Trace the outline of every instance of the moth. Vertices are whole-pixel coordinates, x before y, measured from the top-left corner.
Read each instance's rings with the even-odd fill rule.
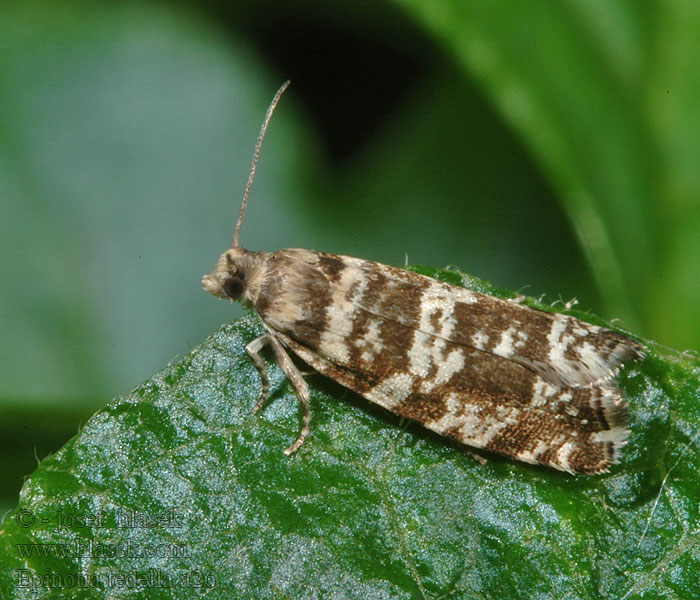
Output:
[[[301,446],[310,431],[309,387],[289,353],[296,355],[311,368],[390,411],[473,448],[499,453],[520,461],[544,465],[572,473],[598,474],[619,460],[620,450],[627,440],[627,404],[614,380],[622,363],[642,357],[643,345],[621,334],[571,317],[530,308],[516,301],[499,299],[398,268],[357,258],[299,249],[284,249],[269,253],[247,251],[239,245],[238,238],[266,127],[287,82],[280,87],[269,106],[258,137],[231,247],[220,256],[212,272],[202,278],[203,289],[217,297],[241,302],[257,314],[266,332],[245,347],[261,378],[262,392],[252,411],[259,411],[269,394],[269,379],[260,352],[267,345],[299,399],[303,423],[296,441],[283,452],[289,456]]]

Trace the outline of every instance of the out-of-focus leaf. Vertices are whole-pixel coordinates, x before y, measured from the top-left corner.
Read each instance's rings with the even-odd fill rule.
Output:
[[[662,284],[654,287],[649,303],[648,313],[652,324],[650,331],[666,333],[676,346],[700,348],[700,322],[698,308],[700,293],[700,110],[697,103],[700,93],[700,72],[696,58],[700,52],[700,5],[692,2],[658,2],[650,23],[654,31],[652,56],[643,65],[651,67],[646,74],[646,88],[647,114],[659,147],[657,172],[659,180],[653,218],[663,263],[660,268],[663,277]]]
[[[25,403],[100,402],[147,376],[191,344],[232,312],[202,301],[199,279],[230,239],[257,132],[270,98],[281,81],[265,72],[252,55],[202,16],[166,3],[46,2],[0,2],[0,235],[3,257],[0,267],[0,398],[15,397]],[[287,196],[301,155],[310,153],[290,120],[293,97],[288,96],[278,112],[265,145],[245,236],[264,247],[278,241],[280,229],[299,227],[298,219],[278,200]],[[298,153],[287,151],[288,140],[294,140]]]
[[[345,167],[342,178],[318,205],[314,220],[326,226],[320,228],[325,238],[316,248],[401,265],[405,260],[427,264],[453,264],[512,289],[521,289],[533,295],[546,292],[551,298],[578,298],[584,307],[604,309],[586,261],[551,188],[547,186],[523,145],[454,65],[443,65],[438,72],[415,87],[359,157]],[[338,220],[354,226],[338,227]],[[327,209],[334,203],[334,212]]]
[[[188,355],[94,415],[66,446],[40,464],[23,488],[17,510],[7,515],[0,529],[0,593],[3,598],[136,598],[205,597],[212,598],[566,598],[691,598],[700,595],[697,572],[700,531],[699,361],[679,354],[661,356],[652,348],[643,362],[626,366],[619,379],[631,402],[631,439],[621,464],[602,477],[576,477],[491,456],[485,466],[472,461],[460,447],[380,409],[319,376],[312,376],[312,435],[292,458],[281,454],[300,428],[297,401],[277,368],[270,364],[273,397],[261,415],[249,412],[260,392],[260,380],[243,347],[263,330],[251,316],[225,326]],[[428,271],[431,275],[501,295],[510,295],[454,271]]]
[[[700,187],[697,164],[700,153],[697,100],[700,83],[695,57],[700,51],[700,11],[694,3],[676,1],[651,3],[574,0],[566,2],[485,2],[454,0],[397,0],[426,26],[468,72],[476,76],[497,106],[534,153],[560,197],[597,277],[609,313],[622,317],[629,326],[641,327],[660,341],[674,339],[677,345],[696,345],[700,335],[696,306],[700,289]]]

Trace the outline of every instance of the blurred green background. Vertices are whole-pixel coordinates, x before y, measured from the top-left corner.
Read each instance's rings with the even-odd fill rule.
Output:
[[[680,1],[532,0],[527,2],[444,0],[254,2],[154,2],[4,2],[0,8],[0,380],[1,506],[13,507],[23,476],[33,471],[35,460],[60,447],[93,411],[184,353],[242,310],[203,294],[198,282],[229,244],[257,132],[269,100],[284,78],[293,80],[268,131],[240,241],[250,249],[270,250],[291,246],[343,253],[393,264],[457,265],[463,270],[525,294],[570,300],[640,335],[681,350],[700,346],[700,4]]]

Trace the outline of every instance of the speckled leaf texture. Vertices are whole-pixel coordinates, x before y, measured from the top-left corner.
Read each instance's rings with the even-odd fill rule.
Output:
[[[18,508],[5,516],[0,531],[0,597],[5,598],[219,598],[223,599],[402,598],[699,598],[700,518],[700,412],[698,359],[654,347],[641,363],[626,365],[619,378],[631,404],[630,440],[621,463],[604,476],[578,477],[489,455],[483,465],[452,443],[400,419],[327,380],[311,374],[312,435],[292,458],[281,453],[299,431],[299,414],[295,396],[268,354],[273,394],[264,412],[254,417],[250,411],[261,389],[258,375],[243,347],[262,330],[253,316],[226,325],[180,360],[94,415],[60,451],[42,461],[22,489]],[[429,275],[501,296],[509,294],[454,271],[422,270]],[[571,313],[600,324],[590,314]]]

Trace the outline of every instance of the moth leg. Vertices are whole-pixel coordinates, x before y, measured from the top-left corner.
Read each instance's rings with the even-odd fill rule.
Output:
[[[486,458],[480,455],[476,452],[468,449],[465,449],[466,454],[472,459],[480,465],[484,465],[488,462]]]
[[[279,366],[291,384],[297,395],[302,413],[302,427],[299,435],[295,442],[282,452],[288,456],[294,452],[302,445],[310,430],[310,413],[308,405],[309,397],[309,389],[299,369],[295,366],[293,362],[278,339],[269,334],[267,338],[273,350]]]
[[[262,386],[262,391],[259,399],[252,409],[254,415],[263,405],[269,394],[269,380],[264,362],[259,354],[260,350],[270,342],[270,337],[268,333],[257,338],[245,346],[245,350],[259,373]]]

